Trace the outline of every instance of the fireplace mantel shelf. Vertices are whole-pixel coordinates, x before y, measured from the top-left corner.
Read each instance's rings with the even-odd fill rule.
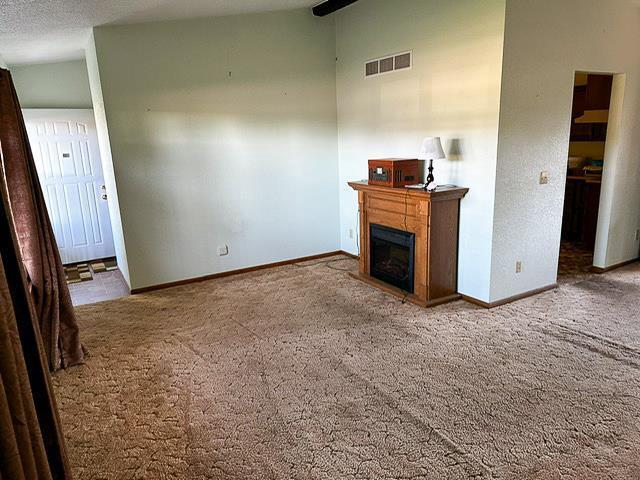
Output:
[[[369,185],[367,181],[353,181],[348,183],[353,189],[359,191],[388,193],[415,198],[426,199],[432,201],[436,201],[452,199],[460,199],[465,196],[469,189],[455,186],[440,187],[436,190],[430,192],[422,189],[401,187],[394,188],[376,185]]]
[[[357,278],[402,298],[422,306],[433,306],[460,298],[457,289],[458,230],[460,201],[466,194],[469,189],[458,187],[443,187],[431,192],[418,189],[394,188],[370,185],[365,180],[348,183],[358,194],[360,217],[360,240],[361,250],[359,272]],[[413,293],[408,293],[371,276],[371,225],[379,225],[415,234]]]

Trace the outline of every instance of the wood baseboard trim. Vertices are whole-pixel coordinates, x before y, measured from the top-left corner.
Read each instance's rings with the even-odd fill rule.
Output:
[[[247,273],[283,266],[340,255],[345,255],[346,253],[342,251],[331,252],[298,258],[240,269],[187,279],[150,286],[132,289],[130,294],[134,295],[179,286],[227,277]]]
[[[537,289],[522,293],[517,295],[493,302],[485,302],[481,300],[466,295],[462,295],[462,299],[468,302],[479,306],[488,309],[490,309],[505,305],[523,299],[552,290],[558,287],[558,283],[555,283],[550,285]]]
[[[615,264],[608,267],[601,267],[591,266],[591,272],[599,274],[602,274],[640,261],[640,258],[636,258],[631,260],[626,261]]]
[[[487,309],[493,308],[491,304],[475,298],[462,294],[461,296],[462,300]]]
[[[361,258],[357,255],[352,254],[343,250],[341,250],[340,253],[344,255],[353,259],[358,260]]]

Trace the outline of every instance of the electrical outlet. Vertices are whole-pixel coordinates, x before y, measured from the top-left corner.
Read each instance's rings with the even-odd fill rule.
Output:
[[[354,238],[354,232],[352,228],[350,228],[349,231],[349,238],[352,239]]]
[[[217,254],[220,256],[224,256],[228,255],[229,252],[228,247],[229,246],[225,245],[217,248]]]
[[[517,261],[516,264],[516,272],[517,274],[522,272],[522,261]]]
[[[542,171],[540,174],[540,178],[539,182],[541,185],[548,184],[549,182],[549,172],[547,171]]]

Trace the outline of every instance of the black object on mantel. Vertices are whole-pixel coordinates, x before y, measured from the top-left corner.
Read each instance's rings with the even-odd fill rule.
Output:
[[[429,162],[428,172],[429,172],[426,180],[424,189],[426,190],[430,183],[433,183],[435,180],[433,173],[434,168],[433,165],[433,159],[430,159]]]
[[[328,15],[348,6],[356,2],[358,0],[327,0],[313,7],[312,11],[315,16],[322,17]]]

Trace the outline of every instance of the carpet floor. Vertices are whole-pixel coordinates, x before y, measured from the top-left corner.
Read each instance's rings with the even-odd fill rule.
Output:
[[[591,276],[534,297],[488,311],[461,301],[427,310],[400,301],[349,277],[344,271],[357,268],[354,260],[338,257],[154,292],[78,308],[79,322],[89,355],[86,365],[56,374],[54,382],[72,466],[78,479],[555,479],[640,479],[640,266],[636,264],[602,276]]]

